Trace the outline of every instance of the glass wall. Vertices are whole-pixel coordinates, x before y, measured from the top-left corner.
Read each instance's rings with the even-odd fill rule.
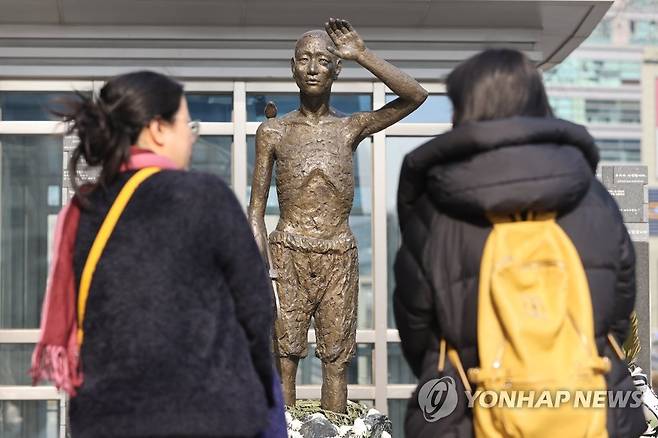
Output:
[[[402,399],[390,399],[388,402],[388,414],[392,421],[392,437],[404,437],[404,418],[405,418],[408,400]]]
[[[191,119],[206,122],[231,122],[233,118],[233,96],[228,93],[187,93],[186,96]]]
[[[452,105],[448,97],[442,94],[431,94],[419,108],[399,122],[402,123],[451,123],[452,113]],[[386,102],[389,103],[398,97],[393,94],[386,94]]]
[[[600,59],[577,58],[572,56],[568,58],[558,66],[544,73],[544,79],[547,85],[594,86],[599,86],[612,87],[624,85],[640,85],[642,59],[634,60]]]
[[[622,139],[614,138],[612,139],[596,139],[596,143],[599,148],[601,161],[612,161],[635,162],[641,162],[641,147],[640,140],[634,139]]]
[[[640,112],[640,101],[624,100],[602,99],[590,99],[579,97],[571,97],[551,96],[549,99],[556,116],[577,123],[600,124],[635,124],[639,125],[641,122]]]
[[[216,174],[222,178],[227,184],[231,185],[231,157],[233,145],[233,140],[231,136],[219,136],[201,135],[194,145],[190,167],[194,170]]]
[[[612,123],[637,124],[641,124],[640,109],[640,105],[638,101],[615,100],[601,100],[587,99],[585,102],[585,116],[587,123]]]
[[[3,394],[3,387],[30,388],[31,382],[27,374],[33,349],[37,336],[56,215],[61,208],[63,172],[63,129],[57,130],[51,110],[61,109],[60,98],[76,98],[72,91],[61,89],[37,91],[0,90],[0,436],[10,438],[60,438],[60,421],[63,417],[61,398],[46,384],[32,390],[38,393],[23,398],[20,394]],[[24,129],[2,129],[7,124],[26,126]],[[33,122],[46,123],[46,129],[35,127]],[[36,397],[42,400],[29,400]]]
[[[75,94],[71,92],[42,92],[20,91],[5,91],[0,94],[0,120],[5,121],[50,121],[58,119],[51,112],[63,109],[61,101],[66,99],[75,98]]]
[[[405,155],[424,143],[431,139],[431,137],[412,137],[406,136],[395,137],[391,136],[386,138],[386,162],[387,166],[386,170],[387,188],[386,200],[387,222],[388,288],[387,292],[388,296],[388,302],[392,303],[393,292],[395,287],[393,266],[396,253],[401,243],[401,237],[397,213],[397,194],[399,175]],[[387,319],[388,327],[393,329],[396,328],[392,305],[389,306]]]
[[[631,44],[646,45],[654,45],[658,44],[658,20],[655,18],[634,19],[630,21],[631,38],[630,39]],[[653,7],[655,12],[656,5],[654,1]]]
[[[0,400],[0,436],[4,438],[58,438],[61,436],[60,431],[60,404],[57,400],[42,401]]]
[[[0,329],[14,329],[39,328],[40,306],[43,295],[48,266],[48,247],[52,237],[53,217],[59,212],[62,177],[62,137],[45,135],[0,135]]]

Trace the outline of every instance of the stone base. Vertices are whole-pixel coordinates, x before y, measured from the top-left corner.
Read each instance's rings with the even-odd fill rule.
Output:
[[[347,414],[339,414],[321,409],[319,400],[298,400],[296,405],[292,408],[286,408],[286,417],[289,438],[391,438],[392,426],[388,417],[373,409],[369,409],[367,406],[348,401]]]

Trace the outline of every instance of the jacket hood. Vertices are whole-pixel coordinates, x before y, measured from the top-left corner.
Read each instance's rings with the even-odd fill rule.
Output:
[[[593,178],[599,158],[598,151],[593,139],[584,127],[560,119],[517,117],[490,121],[466,123],[431,140],[408,154],[403,162],[398,193],[398,206],[401,222],[418,198],[425,194],[444,211],[457,215],[474,215],[483,216],[486,212],[507,214],[524,211],[564,211],[575,205],[586,193]]]

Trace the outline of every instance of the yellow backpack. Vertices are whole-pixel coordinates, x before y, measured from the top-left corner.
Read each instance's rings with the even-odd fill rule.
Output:
[[[524,221],[518,213],[514,218],[490,217],[494,226],[485,246],[480,269],[477,334],[480,367],[468,370],[467,379],[455,350],[449,349],[448,356],[458,369],[466,388],[470,392],[469,380],[477,385],[476,392],[472,393],[475,437],[480,438],[504,438],[606,437],[606,384],[604,375],[610,368],[609,359],[599,356],[595,342],[593,314],[588,282],[579,256],[571,240],[555,221],[555,214],[534,215],[530,212]],[[443,368],[445,357],[445,341],[442,341],[439,368]]]

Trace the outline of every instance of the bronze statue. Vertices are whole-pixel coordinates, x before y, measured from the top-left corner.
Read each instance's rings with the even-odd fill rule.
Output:
[[[307,333],[314,316],[317,340],[317,355],[323,363],[322,408],[338,412],[346,412],[347,393],[346,370],[356,350],[357,301],[359,274],[356,242],[348,223],[354,195],[353,152],[362,140],[402,119],[421,105],[429,94],[414,79],[368,50],[361,38],[347,21],[331,18],[324,30],[307,31],[297,42],[291,64],[293,76],[300,90],[299,110],[262,122],[256,134],[256,159],[248,214],[258,245],[278,287],[279,310],[273,331],[280,363],[285,402],[289,406],[296,404],[295,380],[299,359],[307,356]],[[329,107],[331,88],[341,69],[341,59],[354,60],[374,74],[400,97],[378,110],[345,115]],[[281,217],[275,231],[267,239],[264,216],[273,166],[276,161],[276,183]]]

